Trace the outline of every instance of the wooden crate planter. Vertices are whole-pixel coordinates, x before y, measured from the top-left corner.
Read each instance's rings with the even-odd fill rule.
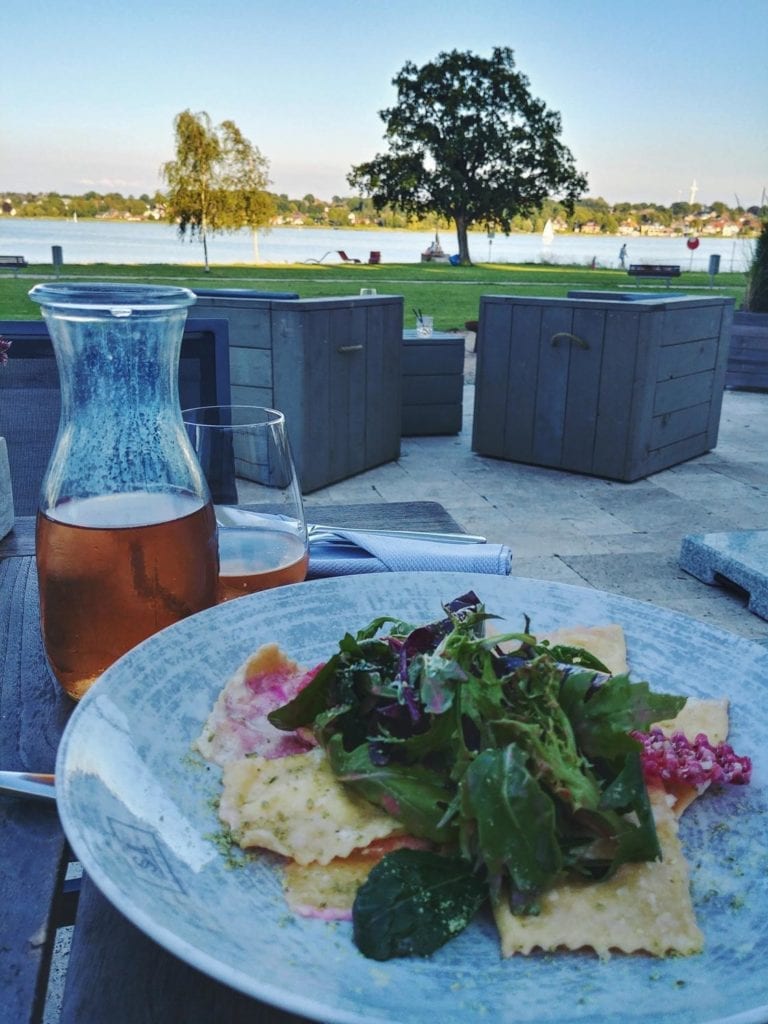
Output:
[[[233,403],[268,406],[284,412],[303,493],[308,493],[399,457],[402,382],[401,371],[403,304],[402,296],[346,297],[315,299],[278,299],[207,293],[193,307],[196,316],[225,317],[229,322],[231,388]]]
[[[403,332],[403,348],[402,365],[403,383],[402,436],[454,434],[460,432],[462,424],[465,344],[463,335],[437,332],[425,337],[410,329]]]
[[[541,299],[510,296],[481,297],[472,448],[485,455],[624,481],[633,481],[708,451],[716,446],[733,310],[731,299],[687,297],[626,302],[600,299]]]
[[[726,376],[726,388],[738,390],[768,391],[768,313],[756,313],[737,310],[734,314]]]

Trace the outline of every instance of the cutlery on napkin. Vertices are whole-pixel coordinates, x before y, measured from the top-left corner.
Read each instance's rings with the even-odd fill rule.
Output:
[[[333,535],[310,540],[309,579],[324,577],[391,571],[452,571],[485,573],[508,575],[511,569],[512,550],[505,545],[482,542],[457,543],[455,539],[420,539],[416,535],[333,528]]]
[[[310,547],[309,579],[325,577],[391,571],[448,571],[473,572],[507,575],[511,572],[512,550],[505,545],[487,543],[484,537],[472,535],[423,531],[343,528],[311,523],[308,527]],[[229,506],[216,506],[216,519],[221,528],[246,528],[253,525],[259,515],[252,510]]]

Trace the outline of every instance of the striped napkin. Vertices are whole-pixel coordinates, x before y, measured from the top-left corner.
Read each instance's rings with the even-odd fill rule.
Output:
[[[332,540],[311,540],[310,545],[310,559],[307,579],[391,571],[453,571],[510,575],[513,552],[506,545],[485,543],[461,543],[414,539],[350,530],[333,529],[345,543],[338,543]]]

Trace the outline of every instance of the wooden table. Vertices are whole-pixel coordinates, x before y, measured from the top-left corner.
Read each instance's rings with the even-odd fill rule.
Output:
[[[74,926],[60,1014],[60,1024],[176,1024],[298,1024],[304,1019],[250,999],[194,970],[146,937],[110,905],[88,878],[67,878],[72,859],[53,803],[0,795],[0,1020],[19,1024],[42,1021],[57,928]],[[20,518],[13,532],[0,542],[0,768],[44,772],[53,772],[59,739],[74,706],[53,681],[46,664],[40,636],[33,518]],[[307,501],[308,518],[337,526],[462,531],[440,504],[427,502],[319,506]]]

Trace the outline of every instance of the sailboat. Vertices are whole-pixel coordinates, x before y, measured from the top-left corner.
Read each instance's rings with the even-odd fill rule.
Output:
[[[449,258],[442,249],[437,228],[434,241],[430,243],[426,250],[421,255],[421,262],[427,262],[431,261],[440,262],[448,262]]]
[[[554,239],[554,227],[551,219],[548,219],[544,227],[542,234],[542,245],[551,245]]]

